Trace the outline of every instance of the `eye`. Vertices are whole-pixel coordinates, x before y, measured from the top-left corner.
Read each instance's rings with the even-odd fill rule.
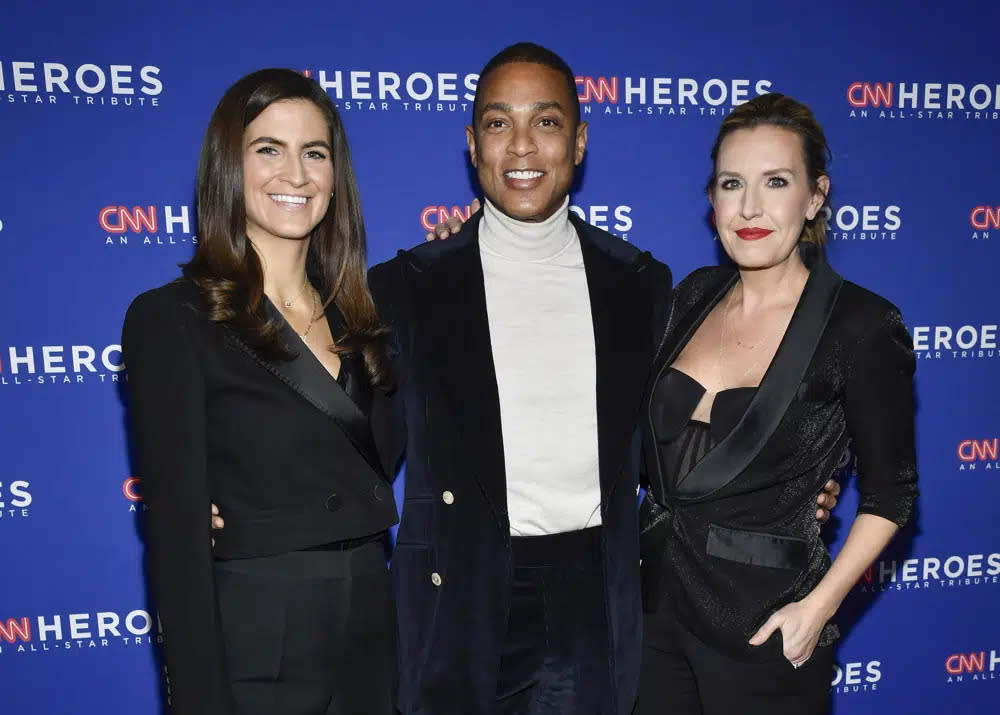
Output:
[[[270,145],[266,145],[258,148],[255,153],[259,154],[268,155],[276,155],[278,152],[276,147]]]
[[[538,122],[539,126],[550,128],[554,128],[559,126],[559,122],[555,118],[543,117]]]
[[[772,188],[779,188],[784,187],[788,185],[788,181],[784,178],[779,176],[773,176],[769,177],[767,185]]]
[[[326,153],[322,151],[318,150],[310,150],[305,154],[308,158],[322,161],[326,159]]]
[[[486,121],[486,128],[491,129],[501,129],[504,125],[504,120],[497,118]]]
[[[719,183],[719,187],[724,190],[734,190],[740,188],[740,183],[738,179],[732,178],[724,179]]]

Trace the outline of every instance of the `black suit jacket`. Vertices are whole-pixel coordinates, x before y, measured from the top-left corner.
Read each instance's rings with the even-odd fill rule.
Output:
[[[291,361],[267,360],[226,326],[207,320],[197,287],[181,279],[137,297],[128,310],[123,331],[123,354],[127,365],[130,416],[145,501],[149,508],[145,520],[150,580],[162,623],[174,713],[233,713],[215,589],[213,558],[241,558],[271,555],[381,532],[397,521],[397,510],[375,443],[388,435],[371,432],[366,412],[384,411],[385,396],[370,387],[359,359],[343,358],[341,388],[286,324],[281,339],[298,353]],[[208,519],[210,501],[216,503],[226,518],[226,528],[215,534],[214,555]],[[343,323],[338,310],[331,305],[326,314],[335,335]]]
[[[677,407],[664,392],[664,375],[698,327],[739,276],[734,267],[698,269],[678,286],[668,337],[654,365],[652,387],[644,407],[644,442],[652,496],[669,511],[656,531],[660,539],[644,539],[643,577],[647,611],[663,586],[681,621],[698,635],[736,658],[755,660],[781,656],[780,632],[758,649],[746,643],[772,612],[807,595],[824,576],[831,562],[815,520],[815,500],[851,441],[859,462],[860,513],[873,513],[902,525],[909,519],[916,494],[912,343],[895,305],[837,275],[818,253],[806,251],[811,273],[782,342],[760,385],[738,423],[686,474],[674,474],[665,462],[661,440],[676,428]],[[823,635],[828,642],[837,636],[832,624]]]
[[[510,602],[511,556],[499,401],[491,347],[478,238],[479,213],[451,238],[422,245],[370,270],[369,283],[383,319],[393,326],[398,354],[400,389],[407,430],[405,502],[392,566],[400,632],[400,708],[403,713],[476,715],[494,712],[500,651]],[[620,713],[630,712],[636,691],[641,638],[636,503],[639,455],[636,420],[652,357],[663,333],[670,291],[669,269],[624,241],[571,217],[580,237],[589,290],[595,337],[601,509],[607,592]]]

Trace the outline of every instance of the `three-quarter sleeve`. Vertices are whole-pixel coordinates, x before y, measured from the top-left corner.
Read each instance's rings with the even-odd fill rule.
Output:
[[[206,457],[206,390],[189,321],[195,316],[163,289],[140,295],[128,309],[123,330],[123,357],[128,370],[129,414],[145,505],[146,543],[150,582],[162,624],[171,703],[177,715],[227,715],[234,710],[227,671],[215,589],[210,527],[210,501]]]
[[[911,340],[898,310],[892,309],[862,340],[853,356],[846,391],[845,406],[847,425],[858,461],[860,498],[857,512],[877,515],[903,526],[911,516],[918,491],[915,452],[913,379],[915,364]]]

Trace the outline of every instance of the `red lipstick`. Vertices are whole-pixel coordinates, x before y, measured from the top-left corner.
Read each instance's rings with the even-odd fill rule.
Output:
[[[747,227],[736,231],[736,233],[742,240],[751,241],[759,240],[773,233],[773,231],[768,229]]]

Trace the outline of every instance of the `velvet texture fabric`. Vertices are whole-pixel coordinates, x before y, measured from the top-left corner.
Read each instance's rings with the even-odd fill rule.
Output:
[[[477,715],[494,713],[500,662],[510,606],[513,571],[499,402],[491,349],[478,238],[479,213],[454,237],[421,245],[369,271],[369,282],[381,316],[394,330],[399,391],[407,430],[405,503],[392,568],[400,631],[400,710],[405,714]],[[640,453],[636,420],[653,355],[664,333],[671,278],[667,268],[632,246],[571,216],[581,243],[589,291],[595,341],[602,529],[601,548],[616,701],[613,712],[628,713],[633,705],[638,679],[641,633],[636,506]]]
[[[746,642],[773,612],[812,591],[831,562],[815,520],[815,500],[850,442],[860,461],[860,513],[876,514],[902,525],[909,519],[916,495],[912,345],[898,310],[884,299],[842,279],[817,254],[809,257],[810,277],[772,363],[737,421],[694,458],[682,459],[677,446],[686,430],[678,430],[678,413],[691,412],[698,401],[678,388],[676,372],[668,369],[695,330],[738,278],[734,267],[697,270],[678,286],[669,336],[654,365],[654,378],[644,410],[646,457],[652,495],[660,509],[645,509],[646,517],[659,516],[658,526],[645,536],[643,575],[647,611],[656,611],[659,596],[669,598],[680,622],[705,643],[738,660],[756,661],[782,658],[780,632],[756,649]],[[820,644],[830,644],[838,634],[832,622],[824,630]]]
[[[391,443],[388,419],[379,419],[375,433],[367,427],[367,413],[391,415],[386,395],[371,388],[350,359],[344,361],[346,393],[288,326],[281,337],[297,354],[291,361],[271,361],[260,355],[228,327],[207,320],[197,287],[184,279],[140,295],[129,308],[123,331],[123,355],[129,370],[129,409],[145,503],[149,506],[145,521],[151,585],[162,622],[174,711],[186,715],[234,712],[215,581],[214,560],[265,557],[383,532],[398,520],[393,494],[375,445],[379,436]],[[226,521],[225,529],[214,534],[214,550],[208,517],[210,501],[217,504]],[[334,333],[341,317],[332,304],[326,314]]]

